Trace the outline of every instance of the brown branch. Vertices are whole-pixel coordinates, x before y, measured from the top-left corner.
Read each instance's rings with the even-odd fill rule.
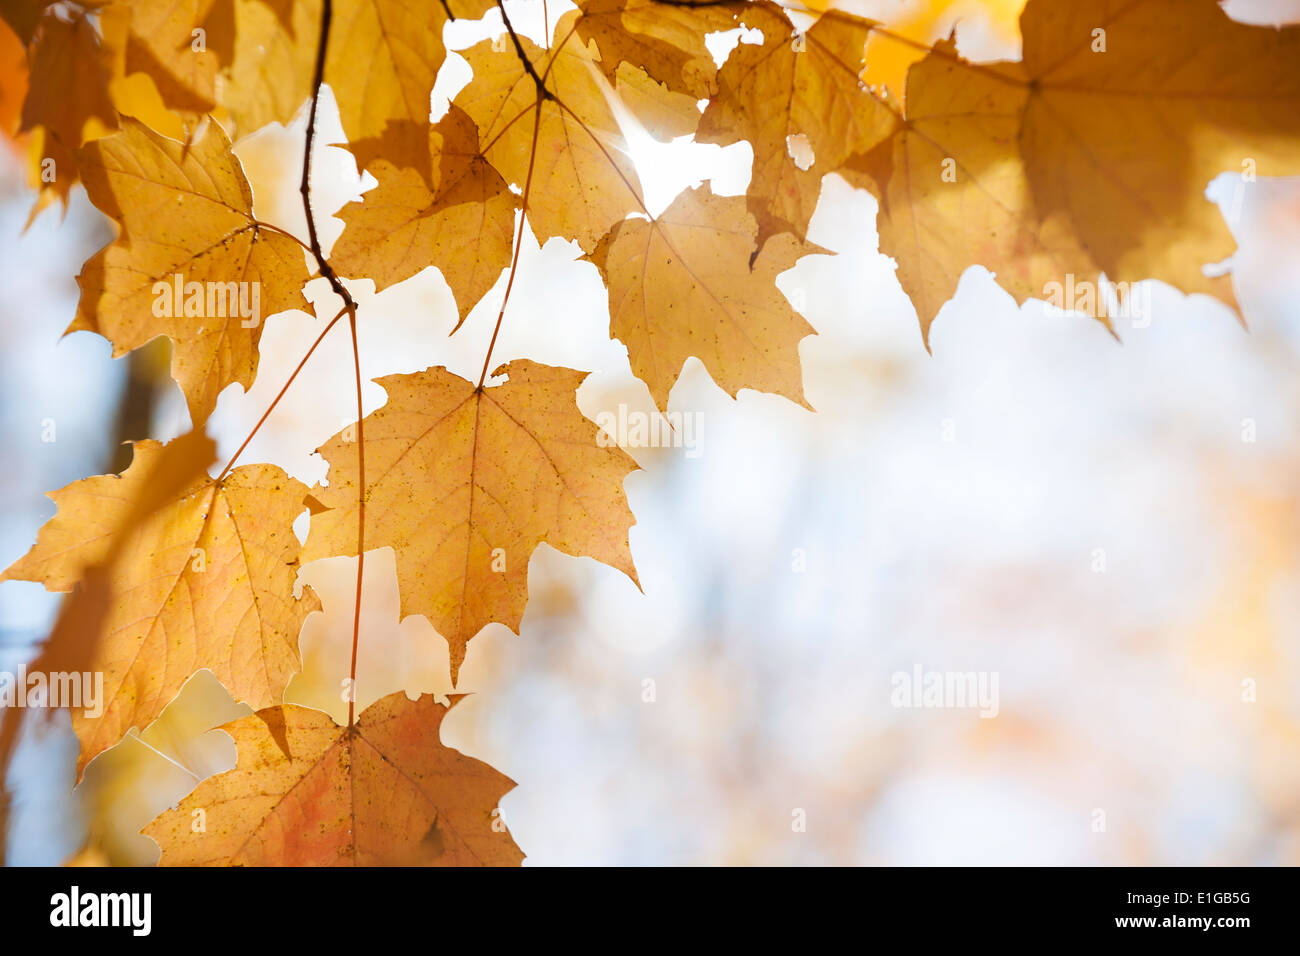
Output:
[[[332,15],[332,0],[323,0],[315,66],[312,87],[312,97],[306,135],[300,190],[307,222],[310,250],[317,263],[320,272],[328,281],[332,289],[344,302],[343,312],[348,313],[354,360],[356,399],[359,484],[358,491],[358,557],[349,684],[349,709],[348,726],[353,728],[355,721],[355,692],[364,563],[365,488],[362,383],[360,370],[356,303],[322,253],[320,246],[310,199],[310,171],[317,113],[324,72]]]
[[[552,95],[547,89],[543,80],[527,56],[506,12],[503,0],[496,0],[497,6],[500,11],[506,29],[512,41],[518,56],[527,74],[534,80],[538,92],[538,96],[540,100],[553,99]]]
[[[332,0],[323,0],[320,28],[312,86],[312,97],[305,140],[305,146],[300,187],[306,217],[309,239],[309,249],[315,260],[321,275],[327,279],[332,289],[344,302],[350,313],[354,313],[357,305],[322,253],[310,200],[310,173],[318,106],[324,71],[328,41],[332,17]]]

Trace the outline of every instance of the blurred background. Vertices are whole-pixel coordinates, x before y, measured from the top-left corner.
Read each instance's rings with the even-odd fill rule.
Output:
[[[630,541],[644,592],[615,570],[541,546],[529,566],[530,601],[519,636],[493,625],[472,641],[457,691],[473,693],[444,723],[443,742],[488,762],[519,783],[500,806],[529,864],[1300,864],[1300,179],[1241,183],[1226,175],[1208,185],[1240,244],[1230,264],[1248,330],[1221,304],[1150,282],[1151,323],[1118,323],[1119,344],[1093,319],[1013,302],[984,269],[970,268],[923,348],[915,313],[876,242],[874,199],[828,176],[809,238],[836,254],[805,258],[778,283],[818,332],[801,344],[808,409],[750,390],[731,400],[692,358],[672,394],[669,410],[695,415],[698,448],[628,448],[642,468],[625,482],[636,523]],[[60,337],[75,311],[79,266],[113,231],[78,188],[65,217],[48,209],[24,232],[31,204],[19,143],[0,152],[0,566],[19,558],[54,509],[44,492],[125,465],[122,440],[180,435],[190,425],[161,340],[120,361],[91,333]],[[65,716],[28,722],[15,760],[7,864],[153,863],[159,851],[138,829],[209,774],[234,766],[234,744],[215,727],[248,711],[201,671],[158,721],[97,759],[74,791],[75,742]],[[526,231],[519,276],[494,354],[593,371],[577,397],[584,413],[653,407],[608,328],[606,290],[574,245],[553,240],[539,249]],[[364,378],[440,365],[477,375],[504,289],[500,282],[453,337],[457,311],[441,275],[431,268],[377,296],[370,281],[356,281]],[[422,617],[399,620],[392,552],[367,557],[358,706],[395,691],[449,693],[446,645]],[[274,462],[310,484],[326,474],[313,449],[353,419],[349,338],[341,331],[326,340],[241,460]],[[285,698],[344,718],[355,564],[332,558],[302,570],[325,604],[301,634],[304,667]],[[1017,2],[866,2],[841,4],[927,42],[955,27],[962,52],[980,60],[1018,56]],[[255,386],[227,388],[208,427],[223,463],[246,435],[315,336],[319,321],[293,311],[268,319]],[[662,144],[629,129],[628,140],[654,210],[704,178],[721,194],[744,192],[750,149]],[[303,117],[237,143],[262,218],[304,234],[298,187]],[[999,713],[891,706],[891,675],[914,670],[997,673]],[[45,635],[60,600],[34,583],[0,584],[0,670],[17,671]],[[326,244],[343,228],[330,214],[374,184],[342,150],[321,146],[314,159],[314,203]],[[1300,1],[1233,0],[1228,12],[1251,23],[1300,22]],[[434,93],[435,116],[470,74],[453,54]],[[883,52],[869,63],[878,82],[895,83],[909,57]],[[541,7],[516,1],[511,21],[540,41]],[[446,39],[461,49],[484,36],[483,25],[452,23]],[[321,143],[343,140],[331,99],[324,98]],[[330,315],[328,288],[319,280],[307,292]],[[367,412],[385,403],[383,389],[368,385]],[[0,42],[6,70],[17,50],[8,34]],[[742,37],[715,37],[719,57]]]

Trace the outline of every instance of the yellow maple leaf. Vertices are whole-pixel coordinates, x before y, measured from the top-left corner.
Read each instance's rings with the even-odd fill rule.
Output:
[[[496,5],[492,0],[449,0],[445,3],[414,0],[337,0],[333,33],[325,64],[325,79],[334,91],[344,129],[351,144],[382,138],[387,125],[404,122],[428,123],[430,113],[430,100],[436,76],[447,54],[441,34],[450,15],[475,19]],[[399,166],[413,165],[407,158],[390,154],[385,157]],[[371,157],[363,149],[360,166],[367,167]]]
[[[161,480],[159,469],[165,450],[158,441],[137,442],[134,459],[124,474],[89,477],[50,494],[59,510],[41,529],[34,547],[0,576],[0,580],[36,580],[52,591],[70,591],[91,567],[102,569],[94,582],[99,605],[81,620],[99,624],[87,670],[104,674],[99,713],[72,707],[72,725],[81,742],[78,776],[96,755],[117,743],[129,728],[148,726],[197,669],[209,668],[236,698],[258,708],[276,703],[299,664],[297,639],[304,617],[320,606],[315,594],[305,587],[301,600],[292,597],[300,547],[290,527],[302,510],[307,488],[272,465],[236,467],[219,483],[202,473],[187,480]]]
[[[108,93],[112,74],[111,57],[84,13],[65,18],[58,10],[48,10],[36,22],[35,31],[28,50],[29,75],[28,92],[22,107],[21,131],[39,133],[33,144],[29,180],[41,190],[33,214],[57,198],[65,203],[79,177],[77,151],[86,140],[117,127],[117,115]]]
[[[236,136],[244,136],[272,122],[288,124],[311,95],[320,17],[320,0],[269,3],[265,0],[235,0],[234,11],[236,30],[232,61],[225,73],[217,95],[218,102],[229,114]]]
[[[594,41],[599,51],[600,67],[611,82],[615,81],[621,64],[628,64],[643,71],[671,91],[687,94],[696,100],[708,97],[715,91],[716,64],[704,41],[707,33],[731,30],[735,25],[735,17],[742,4],[692,6],[663,4],[648,0],[579,0],[581,16],[576,22],[577,33],[583,42]]]
[[[94,331],[111,340],[116,357],[164,333],[174,342],[172,372],[185,394],[192,421],[200,425],[214,409],[220,391],[234,381],[247,388],[254,379],[258,361],[257,349],[266,316],[292,308],[312,310],[300,292],[309,275],[303,247],[291,236],[254,218],[251,191],[223,130],[211,122],[190,147],[158,135],[137,121],[124,117],[122,131],[86,145],[79,162],[93,203],[122,226],[120,236],[88,261],[77,279],[82,291],[77,315],[69,329]]]
[[[174,809],[166,812],[142,831],[161,845],[163,866],[309,866],[352,865],[517,866],[524,858],[498,816],[496,805],[515,783],[485,764],[440,744],[441,722],[460,697],[445,707],[426,695],[413,702],[400,692],[373,703],[351,727],[338,726],[323,712],[290,705],[273,707],[225,725],[240,752],[236,769],[206,779]],[[195,832],[195,814],[203,814],[203,831]]]
[[[459,308],[459,325],[510,263],[517,201],[502,178],[481,154],[477,128],[467,114],[453,105],[445,117],[426,132],[421,124],[414,134],[425,138],[428,159],[422,170],[396,168],[388,159],[378,159],[371,169],[379,185],[339,213],[346,227],[332,248],[331,261],[339,273],[373,278],[377,291],[411,276],[430,265],[437,266],[452,290]],[[415,147],[403,149],[405,155],[415,155]]]
[[[717,384],[733,396],[743,387],[781,394],[805,406],[798,343],[814,331],[775,285],[775,276],[793,266],[799,255],[823,251],[786,233],[757,251],[757,227],[743,197],[718,197],[706,186],[682,192],[671,206],[654,220],[630,219],[617,225],[589,258],[600,268],[608,288],[612,335],[626,344],[633,373],[646,382],[659,408],[666,408],[670,391],[688,357],[700,357]]]
[[[641,186],[600,78],[594,44],[584,44],[576,34],[577,15],[571,11],[559,20],[551,50],[542,50],[524,38],[518,51],[509,43],[482,42],[463,53],[474,71],[474,79],[454,98],[480,129],[486,157],[507,181],[526,191],[527,219],[539,243],[555,236],[573,240],[589,252],[610,227],[631,212],[643,209]]]
[[[868,39],[863,80],[870,85],[888,89],[891,95],[901,103],[904,99],[907,73],[912,64],[923,58],[932,44],[949,36],[964,19],[978,20],[1003,43],[1010,44],[1018,41],[1018,20],[1026,0],[901,0],[887,13],[881,13],[880,18],[889,34],[874,30]]]
[[[1203,194],[1206,183],[1222,171],[1278,176],[1300,170],[1293,145],[1300,133],[1300,28],[1266,29],[1231,22],[1214,0],[1150,0],[1122,5],[1103,0],[1068,7],[1030,0],[1022,18],[1025,46],[1023,63],[970,64],[946,41],[910,70],[905,125],[879,149],[848,163],[881,198],[881,250],[897,259],[902,286],[914,300],[924,334],[968,265],[989,267],[1018,301],[1048,294],[1047,284],[1074,278],[1094,282],[1101,271],[1122,290],[1141,279],[1160,278],[1187,292],[1213,295],[1236,307],[1229,275],[1207,276],[1202,267],[1225,259],[1235,246],[1219,211]]]
[[[403,614],[424,614],[450,645],[453,681],[464,658],[466,645],[487,623],[500,622],[517,631],[527,599],[527,567],[533,551],[544,542],[565,553],[596,558],[636,578],[627,538],[633,519],[623,488],[623,478],[637,467],[632,458],[616,447],[598,447],[596,426],[578,411],[573,394],[587,373],[517,360],[495,371],[509,377],[504,385],[482,388],[441,368],[377,379],[389,394],[388,403],[364,419],[362,432],[366,456],[365,539],[367,549],[389,546],[395,550]],[[312,492],[326,510],[313,514],[304,559],[357,554],[358,490],[356,433],[349,431],[335,437],[318,451],[330,464],[328,486]]]
[[[697,140],[722,145],[748,140],[754,153],[748,205],[758,222],[760,245],[779,232],[791,232],[803,238],[816,206],[823,176],[838,169],[851,155],[867,151],[887,137],[897,124],[896,112],[866,90],[860,79],[865,45],[872,22],[834,10],[822,15],[807,32],[797,31],[779,8],[765,0],[745,9],[741,20],[764,34],[762,45],[741,43],[724,64],[717,77],[718,91],[701,118]],[[812,156],[799,157],[800,146]]]
[[[150,77],[165,107],[185,116],[186,125],[191,127],[215,106],[217,78],[223,62],[228,63],[233,52],[235,29],[232,0],[116,0],[106,11],[105,39],[121,63],[120,72],[124,75],[139,73]]]

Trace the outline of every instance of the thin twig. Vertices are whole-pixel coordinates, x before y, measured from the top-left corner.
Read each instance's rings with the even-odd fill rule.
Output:
[[[253,439],[269,416],[278,404],[325,336],[348,310],[346,305],[326,326],[317,337],[280,390],[246,438],[232,456],[216,480],[218,485],[231,470],[235,462]]]
[[[359,359],[359,351],[355,308],[349,312],[349,319],[353,349],[357,411],[358,491],[357,562],[356,589],[354,608],[353,635],[349,676],[349,705],[348,726],[353,727],[355,719],[356,679],[365,549],[365,506],[366,492],[364,426],[362,411],[362,383]]]
[[[538,93],[539,99],[552,99],[552,95],[547,89],[543,80],[527,56],[506,12],[503,0],[496,0],[503,22],[516,50],[517,55],[521,62],[527,74],[534,80]]]
[[[320,246],[310,199],[310,172],[316,120],[326,58],[332,15],[332,0],[323,0],[316,59],[312,88],[312,98],[307,128],[300,191],[303,199],[311,250],[321,273],[344,303],[344,312],[348,313],[353,349],[356,392],[358,462],[358,558],[349,685],[349,728],[355,724],[355,692],[364,563],[364,513],[366,489],[364,463],[362,386],[357,329],[357,305],[322,253]]]
[[[332,16],[332,0],[323,0],[320,29],[312,87],[312,97],[305,139],[305,146],[300,188],[306,217],[309,239],[309,250],[315,259],[321,275],[327,279],[332,289],[344,302],[350,312],[355,312],[356,304],[322,253],[310,200],[310,175],[317,114],[326,58],[326,54]]]

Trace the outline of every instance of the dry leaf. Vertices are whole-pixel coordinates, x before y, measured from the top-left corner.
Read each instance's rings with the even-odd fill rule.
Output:
[[[121,236],[87,262],[77,280],[83,291],[76,318],[69,329],[94,331],[111,340],[117,357],[164,333],[174,342],[172,372],[185,394],[192,421],[200,425],[210,414],[222,389],[234,381],[247,388],[255,378],[259,343],[266,316],[292,308],[311,310],[300,290],[309,277],[303,248],[296,240],[255,220],[250,188],[222,130],[212,123],[189,148],[160,136],[134,120],[124,119],[121,132],[88,144],[80,160],[90,200],[121,225]],[[201,314],[186,314],[198,291]]]
[[[462,18],[476,19],[495,6],[494,0],[447,0],[446,4],[429,0],[338,0],[324,74],[336,97],[344,130],[352,144],[381,139],[387,125],[412,121],[426,125],[430,115],[430,100],[436,76],[447,54],[441,35],[450,11]],[[363,169],[375,158],[385,158],[398,167],[417,165],[419,158],[376,152],[366,149],[358,157]]]
[[[147,727],[198,668],[209,668],[236,698],[259,708],[277,702],[299,663],[297,639],[304,617],[320,605],[311,589],[293,599],[300,546],[290,526],[303,509],[304,486],[269,464],[236,467],[219,485],[203,473],[183,483],[163,479],[164,448],[154,440],[136,443],[134,461],[124,474],[86,478],[50,494],[59,511],[41,530],[33,548],[0,576],[0,580],[36,580],[52,591],[72,590],[90,568],[105,568],[97,583],[100,601],[92,619],[103,619],[89,669],[104,674],[102,714],[94,717],[74,708],[72,724],[82,744],[77,777],[97,754],[117,743],[130,727]],[[172,491],[161,502],[158,489],[170,486]]]
[[[124,13],[119,22],[127,28],[119,35],[105,35],[122,61],[122,74],[144,73],[152,80],[166,106],[186,117],[187,125],[191,125],[214,107],[217,76],[223,62],[229,62],[233,50],[235,35],[233,0],[118,0],[111,7]]]
[[[594,41],[599,51],[601,69],[612,82],[621,64],[627,63],[642,70],[672,91],[688,94],[695,99],[706,98],[715,91],[716,65],[703,40],[706,34],[734,29],[736,14],[744,5],[740,3],[697,6],[656,4],[653,0],[579,0],[581,16],[576,23],[577,34],[583,42]]]
[[[41,151],[32,174],[33,181],[41,184],[42,197],[37,210],[56,196],[64,202],[79,178],[77,152],[89,135],[98,135],[117,126],[116,113],[107,91],[111,77],[110,57],[84,14],[65,19],[52,10],[39,19],[28,55],[30,69],[29,92],[23,104],[21,130],[42,132]]]
[[[489,623],[500,622],[517,631],[527,599],[527,568],[533,550],[544,542],[568,554],[593,557],[636,578],[627,538],[633,520],[622,482],[637,464],[619,448],[597,446],[597,427],[578,412],[573,394],[587,373],[517,361],[498,369],[493,376],[508,375],[506,384],[482,389],[442,368],[376,379],[388,393],[388,403],[363,420],[366,461],[365,547],[395,549],[403,614],[424,614],[450,645],[453,680],[458,672],[468,641]],[[326,510],[314,516],[303,559],[357,554],[357,447],[347,431],[318,450],[330,464],[327,487],[312,492]]]
[[[311,95],[311,84],[316,56],[321,5],[319,0],[276,0],[235,0],[236,38],[233,57],[219,90],[218,101],[229,112],[237,135],[243,136],[273,122],[287,125]]]
[[[897,259],[899,280],[915,306],[927,344],[934,317],[952,295],[964,270],[975,262],[995,271],[1000,284],[1019,301],[1042,294],[1046,284],[1069,273],[1095,281],[1100,270],[1085,246],[1077,240],[1068,221],[1056,216],[1040,219],[1036,213],[1030,184],[1021,165],[1005,159],[1015,152],[1026,94],[1020,63],[1000,64],[971,73],[947,58],[933,56],[911,68],[916,84],[908,100],[910,123],[876,151],[852,162],[843,172],[849,180],[876,190],[875,182],[884,182],[878,224],[881,250]],[[924,82],[932,77],[946,77],[949,84]]]
[[[1187,292],[1207,293],[1235,306],[1229,276],[1207,277],[1201,267],[1225,259],[1235,248],[1219,209],[1202,195],[1208,181],[1222,171],[1278,176],[1300,170],[1293,143],[1300,134],[1300,28],[1266,29],[1233,23],[1213,0],[1154,0],[1058,5],[1032,0],[1023,14],[1024,64],[969,64],[944,43],[909,72],[906,125],[880,150],[853,163],[881,195],[881,249],[898,259],[900,280],[915,303],[925,332],[967,265],[986,265],[1018,300],[1046,294],[1045,282],[1065,282],[1067,273],[1092,282],[1099,271],[1118,284],[1158,277]]]
[[[834,10],[821,16],[806,33],[799,33],[776,5],[764,1],[746,8],[741,18],[747,26],[763,31],[762,45],[742,43],[734,50],[717,76],[718,94],[710,102],[699,124],[698,141],[725,144],[748,140],[754,153],[748,205],[758,221],[760,245],[773,235],[785,231],[804,238],[818,199],[823,175],[837,170],[852,154],[865,152],[886,138],[898,123],[893,110],[869,93],[860,80],[865,44],[872,22]],[[795,154],[802,143],[812,150],[812,163],[801,162]]]
[[[464,52],[475,76],[454,100],[478,125],[487,158],[507,181],[527,190],[527,218],[539,244],[554,236],[575,240],[585,251],[591,251],[607,230],[628,214],[643,209],[641,187],[616,120],[605,94],[593,45],[584,45],[575,32],[576,13],[563,16],[555,28],[555,41],[548,52],[521,38],[522,51],[546,85],[546,94],[540,92],[510,43],[499,47],[487,40]]]
[[[440,727],[449,709],[426,695],[413,702],[399,692],[372,704],[352,727],[339,727],[325,713],[297,706],[275,706],[226,725],[239,751],[237,768],[204,781],[174,809],[166,812],[143,830],[162,846],[161,866],[490,865],[517,866],[524,858],[497,814],[496,804],[515,784],[489,766],[440,744]],[[195,833],[197,815],[202,813],[203,829]]]
[[[618,224],[589,258],[599,267],[609,290],[611,334],[626,344],[633,373],[646,382],[657,405],[662,409],[687,357],[700,357],[717,384],[733,396],[744,387],[783,395],[805,406],[798,347],[801,340],[814,332],[775,285],[775,276],[793,266],[800,255],[824,250],[786,234],[757,251],[755,222],[743,197],[715,197],[707,185],[682,192],[671,206],[654,220],[630,219]]]
[[[481,154],[477,128],[467,114],[453,105],[446,116],[426,133],[419,127],[418,134],[426,137],[427,162],[423,171],[396,168],[384,158],[371,167],[379,185],[339,213],[347,226],[331,250],[335,269],[345,275],[370,276],[379,291],[432,265],[438,267],[453,292],[459,309],[459,325],[510,264],[517,200],[502,179]]]

